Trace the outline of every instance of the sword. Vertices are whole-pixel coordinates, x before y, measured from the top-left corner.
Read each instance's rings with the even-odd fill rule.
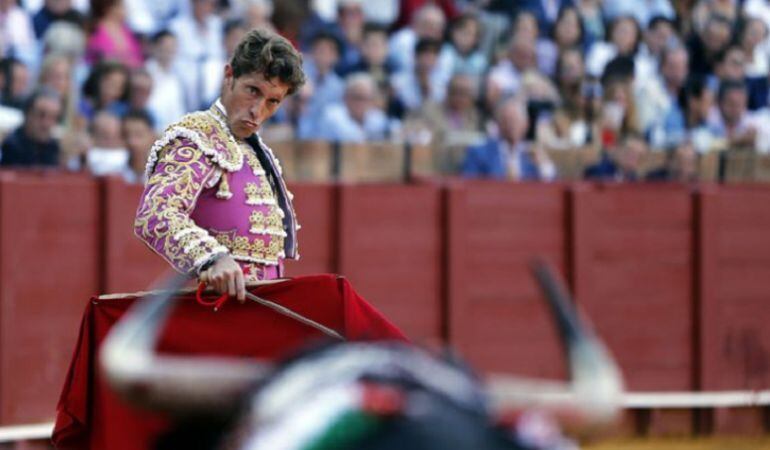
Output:
[[[246,298],[270,309],[280,314],[316,329],[328,336],[341,341],[345,341],[346,339],[334,330],[310,319],[292,310],[274,302],[259,297],[247,291],[246,294]]]
[[[246,291],[246,298],[270,309],[286,317],[290,318],[315,329],[321,332],[327,336],[344,342],[346,339],[334,330],[319,323],[277,303],[264,299]],[[199,304],[206,306],[213,306],[215,311],[222,307],[225,301],[229,298],[228,294],[224,294],[216,300],[212,301],[207,301],[203,300],[202,295],[206,288],[206,284],[201,282],[196,293],[196,298]]]

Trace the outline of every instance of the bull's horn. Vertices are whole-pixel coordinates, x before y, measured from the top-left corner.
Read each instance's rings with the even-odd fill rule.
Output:
[[[229,412],[237,406],[242,395],[255,383],[264,377],[271,367],[268,363],[232,358],[159,356],[155,349],[162,328],[173,307],[175,295],[187,279],[183,276],[177,276],[169,285],[169,289],[158,292],[148,298],[137,301],[109,333],[101,349],[100,361],[104,375],[112,388],[127,401],[139,406],[176,414],[203,413],[220,414]]]
[[[507,376],[489,376],[488,391],[496,410],[501,411],[526,407],[540,407],[559,410],[577,417],[586,424],[603,424],[611,422],[617,415],[620,408],[623,389],[622,377],[612,357],[587,323],[581,320],[565,289],[545,263],[537,262],[531,267],[551,309],[569,362],[570,382],[564,383]]]

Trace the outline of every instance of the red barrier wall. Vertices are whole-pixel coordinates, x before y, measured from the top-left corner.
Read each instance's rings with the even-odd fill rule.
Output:
[[[564,377],[563,359],[539,292],[525,265],[532,256],[545,256],[566,274],[580,303],[620,362],[630,390],[713,390],[767,388],[770,383],[770,310],[767,306],[770,278],[770,187],[705,187],[695,195],[685,187],[655,186],[534,185],[485,182],[452,182],[448,185],[292,185],[300,223],[300,262],[287,262],[288,275],[335,272],[346,275],[361,293],[417,341],[447,339],[475,366],[485,372],[504,371],[543,377]],[[115,180],[96,180],[70,175],[0,172],[0,424],[50,420],[85,300],[98,291],[132,291],[145,289],[167,266],[132,234],[131,225],[141,188]],[[746,417],[717,411],[714,424],[718,431],[762,430],[761,410]],[[691,415],[653,414],[648,430],[680,431],[690,425]]]
[[[438,185],[359,185],[340,187],[338,252],[339,272],[349,278],[359,292],[382,311],[413,340],[440,340],[442,332],[442,261],[443,257],[441,191]]]
[[[694,286],[693,277],[694,251],[692,194],[687,188],[625,185],[599,187],[579,185],[573,191],[574,289],[576,300],[584,309],[620,363],[624,373],[627,387],[633,390],[690,390],[694,388]]]
[[[335,273],[337,265],[337,232],[336,228],[337,208],[337,189],[334,185],[324,184],[295,184],[288,187],[294,195],[294,205],[301,228],[298,233],[300,259],[296,261],[287,260],[285,268],[288,276],[305,275],[323,273]]]
[[[700,339],[700,356],[702,365],[699,380],[703,390],[766,389],[770,386],[770,292],[770,188],[761,186],[751,187],[737,187],[727,186],[719,189],[712,188],[704,191],[700,199]],[[720,410],[715,413],[714,427],[721,432],[762,432],[761,410],[748,410],[741,412]]]
[[[53,417],[55,406],[74,347],[81,313],[89,297],[99,290],[99,203],[97,182],[90,178],[44,174],[2,172],[0,176],[0,318],[0,424],[34,423],[49,420]]]
[[[448,261],[449,337],[452,344],[477,368],[486,372],[513,372],[519,374],[555,378],[564,376],[563,358],[554,328],[528,265],[534,257],[546,257],[560,270],[566,270],[568,250],[565,229],[567,215],[566,200],[563,187],[556,185],[534,185],[486,182],[452,185],[448,191]]]
[[[128,184],[118,178],[105,178],[102,187],[102,202],[104,241],[103,291],[109,293],[127,293],[145,290],[154,285],[156,281],[162,281],[172,270],[166,261],[151,250],[133,234],[133,223],[139,200],[144,186]]]

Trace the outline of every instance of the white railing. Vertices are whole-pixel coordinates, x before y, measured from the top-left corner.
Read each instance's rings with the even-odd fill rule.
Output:
[[[699,408],[730,408],[770,406],[770,389],[761,391],[732,391],[710,392],[633,392],[625,393],[623,397],[623,407],[631,409],[676,409]],[[48,423],[0,427],[0,443],[4,443],[33,440],[40,440],[51,439],[54,423]]]

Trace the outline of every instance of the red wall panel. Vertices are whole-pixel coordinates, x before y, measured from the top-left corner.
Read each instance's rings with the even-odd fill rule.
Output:
[[[99,291],[99,201],[97,185],[93,179],[75,176],[55,176],[43,174],[0,172],[0,300],[0,424],[32,423],[50,420],[54,417],[56,402],[75,343],[81,313],[88,298]]]
[[[298,233],[300,259],[296,261],[288,260],[286,264],[286,272],[288,276],[306,275],[321,273],[336,273],[336,224],[337,212],[336,203],[336,186],[329,184],[295,184],[288,187],[294,195],[294,205],[301,229]]]
[[[105,178],[103,182],[102,212],[104,219],[104,256],[103,287],[104,293],[133,292],[149,289],[157,281],[164,280],[172,270],[167,262],[153,251],[133,234],[133,223],[138,203],[144,186],[125,183],[121,178]]]
[[[450,187],[448,193],[448,249],[450,262],[448,271],[449,327],[450,341],[473,366],[485,372],[512,372],[518,374],[552,378],[563,377],[565,372],[563,358],[551,319],[528,265],[536,257],[545,258],[564,274],[568,252],[565,229],[567,209],[563,187],[556,185],[533,185],[490,182],[474,182]]]
[[[442,330],[442,225],[441,188],[435,185],[357,185],[340,187],[339,204],[339,273],[349,278],[359,292],[379,309],[411,338],[417,341],[440,339]]]
[[[597,186],[580,185],[573,190],[574,288],[577,302],[582,306],[619,362],[629,389],[634,390],[691,390],[694,386],[694,293],[693,196],[685,187]]]
[[[705,390],[726,390],[767,389],[770,384],[770,305],[768,301],[770,289],[770,186],[742,187],[725,186],[718,189],[707,189],[702,193],[700,203],[700,311],[700,355],[702,368],[700,372],[700,387]],[[737,416],[728,410],[716,413],[714,426],[717,431],[734,432],[744,431],[746,420],[737,420]],[[757,423],[760,411],[752,411],[756,416],[753,420]]]

